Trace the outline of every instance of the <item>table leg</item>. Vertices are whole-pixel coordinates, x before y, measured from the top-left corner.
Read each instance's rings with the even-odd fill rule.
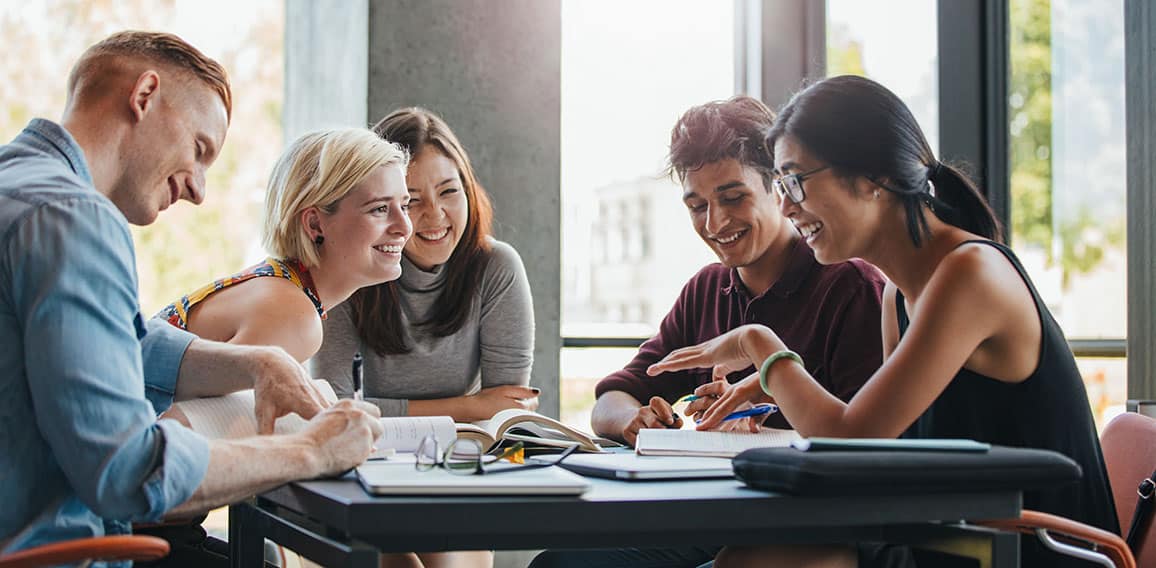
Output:
[[[264,537],[259,528],[254,507],[250,502],[242,502],[229,506],[229,555],[231,568],[264,568]]]
[[[1002,532],[991,535],[991,568],[1018,568],[1020,565],[1020,535],[1016,533],[1011,533]]]

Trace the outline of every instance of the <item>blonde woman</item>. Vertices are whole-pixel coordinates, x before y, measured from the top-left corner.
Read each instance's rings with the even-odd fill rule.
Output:
[[[404,274],[399,280],[361,289],[325,323],[325,342],[311,363],[314,375],[329,381],[341,398],[353,396],[350,358],[359,350],[365,358],[364,395],[387,416],[450,415],[458,422],[484,421],[500,411],[512,408],[537,409],[539,392],[529,385],[534,347],[533,308],[529,284],[521,257],[511,245],[491,237],[493,211],[487,194],[478,180],[465,149],[443,118],[425,109],[414,107],[395,110],[372,128],[376,135],[404,146],[414,158],[406,173],[414,232],[403,253]]]
[[[280,346],[300,362],[310,358],[322,344],[322,324],[327,310],[342,303],[357,289],[399,278],[402,250],[413,229],[407,214],[409,198],[404,178],[409,158],[404,150],[364,129],[316,131],[297,138],[275,165],[267,190],[262,241],[272,256],[236,274],[214,281],[172,303],[156,316],[206,339],[232,343]]]
[[[383,416],[448,415],[461,422],[484,420],[507,408],[537,409],[538,390],[529,386],[533,350],[534,324],[530,289],[522,259],[513,247],[490,236],[493,214],[487,194],[478,181],[465,149],[444,119],[424,108],[401,108],[387,115],[373,129],[378,136],[404,146],[414,158],[405,176],[411,201],[414,236],[406,245],[403,259],[404,275],[396,281],[361,289],[325,323],[325,342],[311,362],[314,376],[327,379],[341,398],[353,396],[350,358],[358,351],[365,357],[364,395],[367,402],[377,405]],[[383,568],[490,568],[493,555],[490,551],[399,553],[383,557]]]

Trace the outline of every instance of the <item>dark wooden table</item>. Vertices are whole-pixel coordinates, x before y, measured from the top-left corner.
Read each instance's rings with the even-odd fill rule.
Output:
[[[1021,510],[1021,495],[1018,491],[891,497],[801,497],[751,490],[734,479],[672,482],[628,482],[590,478],[592,489],[581,497],[513,496],[439,497],[379,497],[368,495],[351,475],[343,479],[291,483],[230,508],[230,545],[233,567],[262,566],[264,537],[325,566],[377,567],[377,552],[469,550],[522,550],[558,548],[658,547],[664,546],[879,541],[912,544],[965,554],[982,560],[982,565],[994,568],[1019,566],[1019,537],[961,523],[965,520],[1016,517]]]

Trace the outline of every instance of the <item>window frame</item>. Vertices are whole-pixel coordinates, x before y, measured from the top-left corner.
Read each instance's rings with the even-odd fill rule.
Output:
[[[1124,0],[1125,39],[1125,92],[1127,172],[1127,201],[1126,206],[1128,303],[1127,354],[1128,398],[1147,400],[1156,399],[1156,353],[1153,348],[1156,337],[1156,243],[1156,223],[1147,213],[1156,209],[1156,163],[1151,159],[1156,145],[1156,109],[1150,104],[1156,91],[1156,38],[1156,10],[1145,0]]]
[[[999,220],[1010,227],[1010,138],[1007,107],[1009,75],[1009,0],[938,0],[938,18],[940,155],[949,160],[961,160],[972,165]],[[1149,349],[1156,337],[1156,266],[1149,260],[1156,257],[1156,232],[1153,221],[1131,212],[1156,210],[1156,165],[1149,164],[1142,149],[1156,147],[1156,109],[1147,108],[1148,93],[1156,93],[1156,49],[1150,49],[1156,29],[1156,11],[1143,0],[1126,0],[1127,81],[1128,125],[1141,125],[1128,131],[1128,336],[1103,339],[1071,338],[1068,343],[1077,358],[1128,358],[1128,394],[1130,398],[1156,398],[1156,353]],[[736,91],[757,95],[773,108],[780,107],[803,81],[826,76],[826,3],[801,0],[734,0],[736,15]],[[639,347],[648,337],[590,337],[562,336],[562,348]]]

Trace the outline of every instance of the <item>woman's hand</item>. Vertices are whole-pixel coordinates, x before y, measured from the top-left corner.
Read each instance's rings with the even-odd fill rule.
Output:
[[[712,368],[713,379],[724,378],[729,374],[750,367],[760,365],[769,354],[777,350],[785,349],[785,344],[769,329],[757,323],[739,327],[715,338],[696,345],[675,350],[647,369],[648,376],[655,376],[666,372],[693,369]]]
[[[764,393],[759,382],[759,374],[755,373],[732,385],[728,383],[724,377],[698,387],[694,394],[700,397],[695,403],[704,400],[711,401],[695,414],[698,421],[696,430],[734,430],[745,429],[756,433],[768,415],[744,418],[723,422],[722,419],[733,412],[750,408],[758,403],[774,403],[773,399]]]
[[[487,420],[500,411],[512,408],[529,410],[533,411],[538,407],[540,390],[535,387],[516,385],[502,385],[483,389],[476,394],[464,397],[470,407],[470,421]]]
[[[728,374],[753,366],[758,367],[769,354],[787,347],[770,329],[756,323],[737,328],[701,344],[676,350],[647,369],[648,375],[655,376],[665,372],[691,369],[712,368],[712,382],[699,387],[694,394],[700,398],[687,407],[688,413],[701,414],[702,421],[697,426],[698,430],[725,429],[736,429],[743,426],[752,431],[757,431],[766,416],[741,419],[724,423],[722,419],[730,413],[757,403],[772,401],[762,390],[756,373],[731,386],[726,380]]]

